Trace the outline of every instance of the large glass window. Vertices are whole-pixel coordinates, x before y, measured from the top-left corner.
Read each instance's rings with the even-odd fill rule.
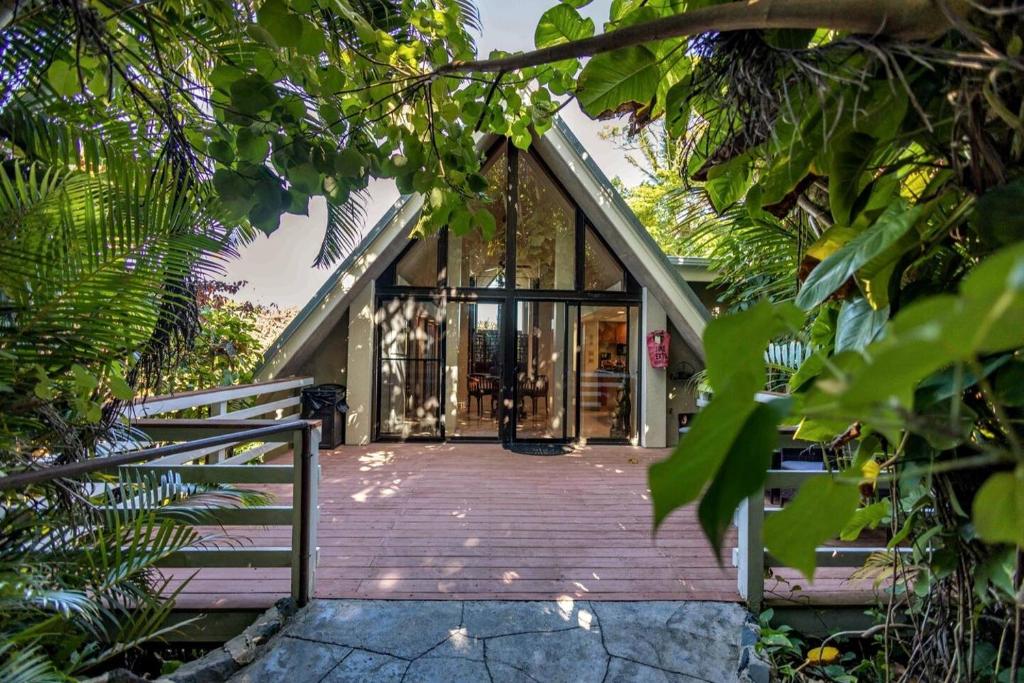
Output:
[[[625,271],[596,234],[590,225],[586,230],[584,248],[584,289],[588,291],[624,291],[626,287],[626,278]]]
[[[443,235],[415,239],[377,280],[377,435],[384,437],[454,437],[556,440],[571,438],[622,441],[636,438],[638,412],[639,308],[635,281],[539,158],[502,143],[495,147],[482,171],[489,183],[488,200],[471,204],[471,210],[487,209],[495,217],[496,233],[487,240],[474,229],[460,235],[451,224]],[[515,188],[515,210],[508,215],[511,188]],[[515,273],[505,257],[514,250]]]
[[[417,239],[396,264],[394,284],[398,286],[425,287],[436,287],[438,283],[438,273],[437,269],[438,255],[438,239],[436,234],[425,238]]]
[[[482,173],[488,180],[490,202],[484,205],[495,217],[496,231],[492,239],[486,239],[476,230],[472,230],[460,236],[450,229],[448,241],[448,284],[453,287],[503,288],[505,284],[506,226],[506,202],[508,186],[507,153],[503,146],[500,151],[492,156]]]
[[[519,153],[518,158],[518,190],[516,244],[516,270],[515,287],[522,289],[573,289],[575,273],[575,208],[531,154]]]
[[[580,376],[580,436],[584,438],[609,439],[627,439],[633,436],[636,405],[636,359],[638,355],[635,343],[638,306],[613,305],[609,306],[580,306],[581,371]]]
[[[440,314],[438,306],[432,302],[397,297],[379,302],[377,318],[379,353],[379,388],[378,405],[379,431],[382,436],[413,437],[434,437],[440,435]]]

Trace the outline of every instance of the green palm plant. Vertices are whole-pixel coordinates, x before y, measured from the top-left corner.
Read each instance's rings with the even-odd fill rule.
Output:
[[[128,444],[118,421],[122,404],[142,388],[151,387],[186,352],[198,329],[195,283],[213,276],[237,239],[246,237],[227,216],[170,115],[152,115],[160,100],[140,93],[107,101],[104,113],[97,102],[62,95],[37,48],[67,54],[67,16],[40,9],[6,27],[0,73],[7,92],[0,106],[0,473],[97,457]],[[90,670],[146,640],[164,634],[164,622],[184,584],[172,585],[156,568],[173,553],[187,546],[218,541],[194,530],[202,514],[167,509],[171,504],[244,505],[256,500],[247,492],[187,486],[121,474],[88,481],[60,481],[0,494],[0,680],[67,680]],[[134,113],[118,106],[126,101],[140,106]]]
[[[223,487],[198,486],[125,471],[92,482],[107,485],[91,496],[88,488],[64,483],[23,491],[4,499],[11,513],[3,522],[3,541],[0,545],[0,638],[0,680],[56,680],[86,672],[145,641],[163,635],[171,629],[162,625],[187,581],[175,586],[155,568],[185,547],[218,543],[219,535],[198,533],[195,525],[210,524],[210,507],[264,503],[264,495]],[[75,505],[30,505],[30,501],[55,501],[62,495],[74,498]]]

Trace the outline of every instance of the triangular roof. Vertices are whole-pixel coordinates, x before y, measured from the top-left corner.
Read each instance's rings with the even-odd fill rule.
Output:
[[[545,162],[629,271],[659,302],[687,345],[700,358],[704,357],[700,336],[710,314],[671,261],[663,252],[580,142],[560,118],[556,118],[553,127],[534,143],[534,150]],[[265,352],[263,364],[256,374],[261,380],[295,372],[311,350],[316,347],[344,314],[352,300],[365,284],[377,278],[406,245],[417,220],[423,199],[417,194],[401,197],[367,234]],[[480,141],[481,146],[488,145],[494,137]]]

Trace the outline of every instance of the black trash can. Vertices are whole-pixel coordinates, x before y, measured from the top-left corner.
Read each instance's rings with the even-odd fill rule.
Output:
[[[320,448],[334,449],[345,442],[345,434],[346,416],[348,408],[346,401],[346,386],[337,384],[322,384],[317,386],[304,388],[301,393],[301,418],[306,419],[318,419],[322,424]]]

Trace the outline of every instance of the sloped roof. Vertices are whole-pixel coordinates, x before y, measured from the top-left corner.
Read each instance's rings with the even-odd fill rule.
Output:
[[[700,339],[709,314],[703,304],[637,218],[580,142],[561,119],[557,118],[552,129],[534,143],[536,150],[634,277],[657,299],[686,343],[698,357],[704,358]],[[377,277],[405,245],[417,220],[422,201],[420,195],[408,195],[400,198],[371,229],[265,352],[263,365],[257,372],[257,378],[265,379],[296,371],[298,366],[344,314],[350,302],[366,283]],[[480,140],[481,147],[491,140]]]

